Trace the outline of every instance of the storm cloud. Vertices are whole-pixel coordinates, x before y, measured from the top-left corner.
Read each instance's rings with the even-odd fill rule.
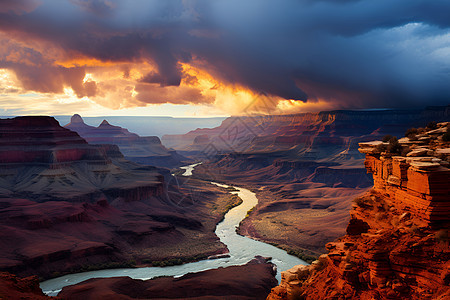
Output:
[[[278,1],[274,0],[191,0],[70,0],[12,1],[0,1],[0,32],[16,41],[16,46],[0,49],[0,68],[13,69],[25,89],[57,93],[65,86],[70,86],[79,97],[96,95],[98,87],[94,81],[82,82],[86,72],[85,66],[55,66],[55,61],[75,57],[92,58],[102,62],[117,63],[133,63],[148,62],[156,67],[135,82],[136,103],[209,103],[213,101],[194,88],[179,87],[179,91],[175,90],[186,76],[180,64],[184,63],[205,71],[219,81],[248,88],[256,93],[263,93],[286,99],[302,101],[333,101],[343,108],[404,107],[449,104],[450,97],[450,2],[445,0],[428,1],[424,0],[329,0],[325,1],[299,0]],[[30,49],[30,45],[20,46],[21,41],[35,41],[37,47]],[[54,48],[57,58],[47,57],[45,49]]]

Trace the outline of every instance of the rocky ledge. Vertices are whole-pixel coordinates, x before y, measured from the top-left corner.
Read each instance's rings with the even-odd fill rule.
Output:
[[[395,142],[395,146],[391,146],[392,142],[384,142],[378,141],[366,143],[360,143],[360,152],[366,154],[365,166],[368,172],[373,173],[374,183],[374,189],[388,194],[391,201],[395,202],[395,206],[404,211],[413,214],[415,218],[422,220],[426,223],[438,227],[443,223],[449,223],[450,203],[449,199],[450,165],[450,143],[444,138],[449,126],[448,121],[423,130],[420,134],[410,135]],[[396,152],[388,148],[395,147]]]
[[[448,123],[439,123],[431,128],[423,129],[413,136],[398,140],[390,138],[390,142],[380,142],[360,143],[361,151],[366,154],[365,166],[374,176],[374,188],[361,197],[354,200],[346,235],[333,242],[326,245],[328,252],[308,266],[297,266],[282,273],[282,283],[273,289],[268,299],[450,299],[450,254],[449,239],[450,171],[447,167],[449,160]]]
[[[22,299],[45,300],[50,299],[57,300],[61,298],[57,297],[49,297],[44,294],[40,288],[38,278],[37,276],[32,276],[25,278],[20,278],[12,274],[4,272],[0,272],[0,299]]]

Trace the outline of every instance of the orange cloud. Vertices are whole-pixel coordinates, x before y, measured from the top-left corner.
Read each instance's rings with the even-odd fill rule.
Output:
[[[82,103],[74,100],[76,98],[93,103],[109,109],[121,109],[146,106],[150,104],[165,104],[163,103],[198,105],[207,105],[211,108],[203,111],[205,115],[213,112],[217,114],[263,114],[272,113],[286,109],[286,105],[279,106],[280,97],[273,97],[254,92],[250,89],[235,83],[230,83],[216,78],[200,63],[192,64],[184,62],[179,62],[181,80],[179,85],[165,86],[155,83],[144,82],[143,78],[151,76],[158,77],[158,67],[150,60],[122,61],[101,60],[97,58],[65,51],[58,47],[45,42],[33,40],[17,40],[4,33],[0,33],[0,69],[9,70],[9,81],[8,88],[2,88],[3,92],[7,94],[33,92],[47,96],[49,103],[54,99],[67,99],[57,103],[58,110],[66,103],[70,109],[77,106],[84,107]]]
[[[84,57],[74,57],[72,58],[67,58],[63,60],[57,61],[54,62],[54,64],[65,68],[80,67],[80,66],[91,67],[108,67],[115,66],[119,65],[119,63],[110,61],[102,61],[98,59],[94,58]]]

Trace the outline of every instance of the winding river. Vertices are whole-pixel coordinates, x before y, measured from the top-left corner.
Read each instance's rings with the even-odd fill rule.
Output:
[[[209,259],[181,265],[165,267],[154,267],[132,268],[110,269],[79,273],[71,274],[48,280],[39,284],[44,293],[51,296],[56,296],[63,287],[75,284],[91,278],[109,277],[128,276],[135,279],[141,279],[145,280],[160,276],[176,276],[178,277],[190,272],[196,272],[223,267],[246,264],[257,255],[268,257],[272,257],[272,262],[277,265],[277,278],[280,282],[280,272],[288,269],[296,265],[307,263],[297,257],[290,255],[285,251],[268,244],[245,237],[237,234],[236,230],[240,223],[246,216],[247,212],[257,204],[258,200],[255,194],[249,190],[238,187],[234,187],[237,191],[229,192],[237,195],[243,200],[242,204],[232,209],[225,215],[224,220],[217,225],[215,232],[220,239],[229,249],[229,257],[214,259]],[[192,175],[192,171],[197,164],[186,166],[181,168],[187,171],[181,175],[186,176]],[[210,183],[222,187],[230,187],[227,185],[212,182]]]

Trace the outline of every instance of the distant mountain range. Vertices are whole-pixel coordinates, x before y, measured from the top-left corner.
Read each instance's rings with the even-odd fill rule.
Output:
[[[450,106],[444,107],[429,107],[425,109],[403,110],[343,110],[285,115],[250,116],[239,116],[227,118],[219,127],[196,129],[185,134],[173,135],[167,134],[162,137],[162,142],[167,146],[180,151],[193,152],[206,152],[208,144],[221,152],[246,152],[250,153],[291,149],[297,147],[296,156],[316,159],[328,157],[332,154],[337,155],[343,151],[352,155],[362,158],[357,149],[359,141],[373,140],[388,134],[401,137],[408,128],[421,126],[431,121],[446,121],[450,115]],[[325,145],[327,150],[323,152]]]
[[[107,120],[103,120],[98,127],[91,126],[86,124],[80,115],[76,114],[72,116],[70,123],[64,126],[66,128],[76,132],[88,142],[91,144],[113,144],[119,146],[120,150],[126,158],[132,161],[148,165],[173,168],[185,164],[188,159],[180,155],[174,149],[168,149],[162,145],[158,136],[152,136],[140,137],[139,135],[130,132],[125,128],[118,126],[111,125]]]
[[[89,125],[94,125],[96,126],[106,119],[111,123],[125,128],[141,136],[157,136],[161,138],[164,134],[183,134],[198,128],[212,128],[220,125],[221,123],[227,117],[201,118],[185,118],[156,116],[110,116],[90,117],[84,116],[83,119]],[[62,125],[68,124],[70,121],[72,116],[68,115],[59,115],[54,117]]]

